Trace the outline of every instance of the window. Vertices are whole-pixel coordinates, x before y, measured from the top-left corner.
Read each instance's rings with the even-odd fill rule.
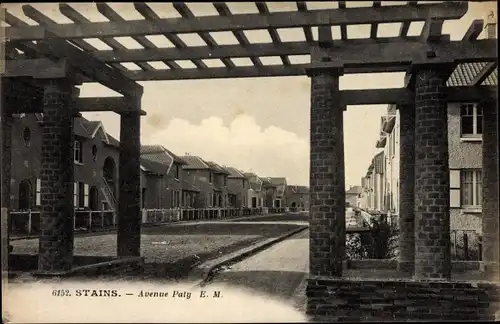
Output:
[[[180,179],[180,169],[179,165],[175,165],[175,179]]]
[[[461,137],[474,137],[478,136],[482,134],[482,107],[476,104],[466,103],[468,104],[461,104],[460,108],[461,118]]]
[[[80,208],[87,207],[88,205],[88,200],[89,194],[88,185],[82,182],[75,182],[74,185],[74,207],[76,208]]]
[[[23,136],[24,142],[26,147],[30,147],[31,139],[31,130],[27,127],[26,127],[23,132]]]
[[[41,204],[41,180],[42,179],[38,178],[36,180],[36,186],[35,190],[36,194],[36,206],[40,206]]]
[[[94,162],[97,161],[97,146],[95,145],[93,145],[92,150],[93,160]]]
[[[460,183],[461,190],[461,206],[481,206],[482,202],[482,170],[461,170],[461,185]]]
[[[224,181],[223,179],[224,183],[224,186],[227,186],[227,176],[224,176]]]
[[[217,200],[218,194],[214,194],[213,196],[212,194],[212,206],[215,206],[213,207],[217,206]]]
[[[213,179],[213,177],[212,172],[209,172],[209,183],[212,183]]]
[[[242,188],[245,188],[245,179],[242,179]]]
[[[78,163],[83,163],[83,159],[82,146],[81,141],[75,140],[74,145],[74,161]]]

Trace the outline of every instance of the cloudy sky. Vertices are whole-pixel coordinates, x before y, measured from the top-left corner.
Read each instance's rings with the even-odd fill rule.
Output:
[[[178,155],[187,153],[220,163],[255,172],[262,176],[285,176],[290,184],[308,185],[309,178],[310,79],[305,76],[291,77],[165,81],[143,82],[144,90],[141,108],[148,113],[142,120],[141,130],[142,144],[161,144]],[[387,109],[386,105],[349,106],[344,115],[346,185],[358,185],[377,150],[375,144],[378,138],[381,117]],[[404,73],[385,73],[341,76],[340,89],[388,88],[403,87]],[[460,40],[473,20],[485,18],[491,9],[496,10],[495,2],[469,3],[469,12],[460,20],[445,22],[443,29],[454,40]],[[102,121],[108,133],[119,139],[119,116],[113,113],[83,113],[87,119]],[[54,21],[62,23],[71,22],[58,11],[56,3],[36,4],[32,5]],[[118,95],[98,84],[84,84],[81,89],[81,97],[92,97],[113,96]],[[91,21],[107,21],[91,3],[78,4],[70,4]],[[109,3],[124,19],[143,19],[134,9],[132,3]],[[170,3],[153,3],[149,5],[161,18],[180,17]],[[283,42],[305,40],[302,29],[278,30]],[[369,38],[370,25],[348,26],[348,38]],[[218,15],[210,3],[188,4],[195,15]],[[250,42],[268,43],[272,41],[267,31],[245,31]],[[257,12],[254,3],[229,3],[228,6],[233,13],[246,13]],[[378,37],[389,37],[398,35],[400,24],[381,24],[378,33]],[[295,2],[267,3],[271,12],[296,10]],[[1,4],[10,12],[30,24],[36,24],[22,13],[21,4]],[[238,44],[230,32],[210,33],[219,44]],[[180,35],[187,45],[198,46],[206,44],[195,34]],[[309,9],[337,8],[336,1],[308,3]],[[150,36],[149,39],[159,47],[173,47],[164,36]],[[124,37],[116,39],[128,48],[143,48],[132,39]],[[423,23],[411,23],[409,35],[420,35]],[[347,7],[372,5],[366,1],[348,1]],[[110,49],[107,45],[95,39],[88,42],[100,49]],[[332,28],[334,39],[340,39],[339,26]],[[298,57],[294,63],[303,63],[309,61],[307,57]],[[176,61],[183,67],[192,67],[189,62]],[[236,65],[248,65],[241,59],[234,61]],[[263,64],[274,64],[273,58],[268,58]],[[127,69],[140,69],[136,66],[126,64]],[[212,66],[214,60],[205,60],[208,66]],[[404,1],[396,1],[392,4],[404,4]],[[312,29],[315,37],[318,29]],[[383,6],[390,1],[382,1]]]

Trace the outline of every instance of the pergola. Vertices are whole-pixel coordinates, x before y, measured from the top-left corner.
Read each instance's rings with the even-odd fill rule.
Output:
[[[24,14],[39,24],[31,27],[5,10],[1,18],[11,27],[4,28],[5,57],[2,75],[3,120],[4,138],[8,142],[9,120],[12,113],[44,112],[42,167],[42,202],[39,271],[62,271],[71,268],[73,235],[72,224],[73,169],[72,162],[72,117],[80,111],[113,111],[121,115],[118,226],[118,257],[140,256],[140,124],[142,87],[137,81],[260,77],[307,75],[311,77],[310,276],[342,277],[345,254],[345,206],[343,126],[342,113],[348,105],[377,104],[396,104],[401,114],[401,267],[424,279],[450,278],[451,266],[449,246],[449,183],[446,102],[480,102],[484,107],[483,147],[485,159],[494,163],[484,163],[484,197],[483,210],[484,234],[484,260],[498,267],[499,253],[498,208],[498,181],[497,88],[481,85],[497,67],[497,39],[478,39],[484,28],[484,20],[474,20],[462,40],[453,41],[441,32],[445,20],[459,19],[467,13],[468,2],[421,3],[410,1],[405,5],[382,6],[380,1],[373,1],[373,6],[349,8],[344,1],[338,1],[338,9],[308,10],[306,2],[296,2],[296,11],[270,12],[265,2],[254,3],[260,13],[232,14],[224,2],[212,3],[220,15],[196,17],[185,3],[172,4],[182,18],[162,18],[144,3],[135,3],[134,7],[145,19],[126,20],[105,3],[96,4],[98,10],[109,22],[92,22],[67,4],[59,4],[60,12],[75,23],[58,24],[28,4],[23,6]],[[339,91],[339,77],[344,73],[407,72],[404,88]],[[457,65],[483,61],[483,67],[469,85],[464,87],[447,87],[446,82]],[[79,98],[73,87],[85,82],[98,82],[124,96],[111,98]],[[282,42],[277,29],[302,28],[306,41]],[[348,39],[347,25],[371,24],[370,38]],[[386,23],[402,23],[398,37],[377,38],[378,25]],[[259,29],[267,30],[273,43],[250,43],[244,32]],[[210,32],[232,31],[239,45],[217,45]],[[195,32],[207,43],[203,46],[187,46],[177,35]],[[176,47],[160,49],[148,39],[147,35],[164,35]],[[132,37],[143,49],[127,49],[113,38],[123,36]],[[10,177],[8,168],[3,167],[3,206],[9,205],[8,184]],[[408,36],[410,23],[426,21],[420,36]],[[83,39],[97,38],[110,46],[112,50],[97,50]],[[289,58],[293,55],[310,55],[310,64],[292,64]],[[283,64],[271,66],[264,65],[260,57],[279,56]],[[248,57],[254,66],[237,66],[231,59]],[[220,59],[225,67],[208,67],[202,59]],[[137,63],[141,71],[128,70],[119,64],[126,62]],[[147,62],[163,61],[170,69],[158,70]],[[177,60],[191,60],[197,68],[181,68]],[[340,26],[341,40],[333,40],[331,26]],[[10,165],[10,154],[4,154],[3,165]],[[318,40],[313,39],[312,27],[318,27]],[[11,147],[4,141],[4,153]]]

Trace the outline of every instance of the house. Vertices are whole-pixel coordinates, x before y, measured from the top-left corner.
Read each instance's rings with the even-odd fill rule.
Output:
[[[107,210],[116,209],[118,180],[119,142],[106,132],[101,122],[97,121],[90,121],[82,117],[74,117],[74,205],[76,209],[91,210]],[[13,210],[37,210],[41,203],[41,195],[40,191],[41,181],[42,128],[43,114],[19,114],[14,117],[12,129],[11,206]]]
[[[448,123],[448,141],[450,180],[450,224],[451,230],[471,230],[482,233],[481,215],[482,195],[482,108],[475,102],[453,103],[448,103],[447,111]],[[386,172],[385,177],[386,209],[399,213],[399,152],[399,138],[400,120],[399,111],[389,105],[385,123],[382,123],[382,135],[376,146],[382,148],[386,154]],[[481,62],[460,64],[447,81],[447,86],[467,86],[474,77],[486,64]],[[498,82],[498,72],[496,68],[491,75],[481,84],[485,85],[496,86]]]
[[[260,179],[262,183],[262,188],[264,192],[264,207],[270,208],[274,208],[274,203],[276,199],[277,195],[277,187],[271,182],[270,178],[260,177]]]
[[[385,160],[384,151],[379,151],[373,158],[367,172],[366,176],[362,180],[362,196],[360,200],[360,207],[364,209],[371,210],[383,211],[384,207],[385,188],[384,181],[384,170]]]
[[[220,207],[224,208],[229,206],[228,187],[228,177],[231,173],[218,164],[214,162],[210,161],[206,161],[209,167],[211,167],[213,171],[214,179],[213,184],[215,193],[214,197],[215,201],[213,202],[213,206]]]
[[[363,190],[364,189],[360,186],[352,186],[347,190],[346,191],[346,202],[352,207],[361,207],[361,201]]]
[[[309,188],[306,186],[291,185],[287,185],[285,192],[286,207],[295,208],[302,210],[309,210]]]
[[[200,191],[195,195],[195,199],[192,203],[192,208],[212,208],[217,206],[221,192],[216,189],[220,189],[215,186],[215,179],[214,175],[218,170],[212,167],[205,161],[198,156],[186,155],[180,158],[186,162],[182,167],[184,173],[185,183],[185,189],[194,187]]]
[[[182,166],[187,164],[185,161],[161,145],[141,145],[141,170],[145,177],[141,177],[142,199],[142,207],[148,209],[162,209],[179,208],[183,206],[183,189],[182,185],[184,180]]]
[[[251,172],[243,173],[249,180],[248,200],[247,205],[251,208],[259,208],[264,207],[265,191],[263,187],[263,183],[260,177],[256,174]]]
[[[236,208],[244,208],[248,207],[248,192],[250,188],[249,183],[249,178],[245,176],[243,172],[233,167],[224,166],[224,169],[228,171],[228,188],[230,193],[230,197],[231,205]]]
[[[286,178],[282,177],[270,177],[269,179],[271,182],[276,188],[276,196],[274,200],[273,207],[278,208],[284,207],[286,205],[285,196],[285,192],[287,184]]]

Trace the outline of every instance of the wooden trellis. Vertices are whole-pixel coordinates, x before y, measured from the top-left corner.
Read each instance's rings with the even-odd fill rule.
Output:
[[[450,100],[456,101],[473,100],[491,91],[490,87],[477,87],[494,72],[497,64],[496,39],[477,39],[484,27],[483,20],[474,20],[461,41],[451,41],[449,36],[441,33],[445,20],[459,19],[467,13],[468,2],[419,3],[409,0],[407,5],[382,6],[380,1],[374,1],[372,7],[348,8],[345,1],[338,1],[338,9],[308,10],[306,2],[296,2],[296,11],[270,12],[265,2],[254,3],[259,13],[233,14],[224,2],[212,3],[219,16],[195,16],[185,3],[173,3],[181,18],[161,18],[146,3],[135,3],[134,8],[145,19],[137,20],[126,20],[105,3],[95,4],[98,10],[110,22],[92,22],[68,4],[59,4],[60,13],[74,22],[70,24],[58,24],[30,5],[22,6],[24,14],[39,24],[32,27],[6,10],[1,17],[10,27],[4,28],[5,59],[3,78],[25,77],[35,79],[56,78],[71,72],[76,74],[75,83],[98,82],[128,97],[141,97],[143,88],[136,81],[255,77],[305,75],[305,68],[312,67],[342,66],[344,73],[406,72],[412,64],[437,63],[465,64],[469,62],[482,62],[487,63],[470,85],[477,86],[467,90],[456,88],[449,90]],[[412,96],[403,89],[363,90],[363,97],[357,91],[343,91],[344,104],[408,103]],[[371,24],[370,36],[364,39],[348,39],[347,25]],[[283,42],[278,32],[282,28],[302,28],[306,41]],[[381,38],[377,36],[378,26],[383,23],[402,23],[397,37]],[[251,43],[243,32],[258,29],[268,30],[272,43]],[[221,31],[232,32],[239,44],[233,45],[219,45],[209,33]],[[110,98],[106,102],[98,99],[79,104],[80,111],[109,110]],[[178,35],[196,32],[207,45],[201,46],[187,46]],[[174,48],[159,48],[145,36],[162,34],[173,44]],[[144,48],[128,49],[113,37],[131,37]],[[420,36],[408,36],[410,23],[426,21]],[[295,55],[311,55],[311,64],[292,64],[289,57]],[[111,50],[99,50],[83,39],[96,38],[110,46]],[[261,58],[269,56],[280,57],[281,65],[263,65]],[[203,59],[220,59],[224,67],[207,67]],[[340,26],[341,39],[331,41],[331,26]],[[233,62],[234,58],[250,58],[252,66],[238,66]],[[196,68],[182,68],[178,63],[179,59],[193,62]],[[156,70],[149,62],[162,61],[169,69]],[[129,70],[120,63],[136,63],[141,70]],[[318,40],[313,40],[313,27],[319,27]],[[124,102],[112,103],[114,111]],[[329,62],[320,62],[326,56]]]

